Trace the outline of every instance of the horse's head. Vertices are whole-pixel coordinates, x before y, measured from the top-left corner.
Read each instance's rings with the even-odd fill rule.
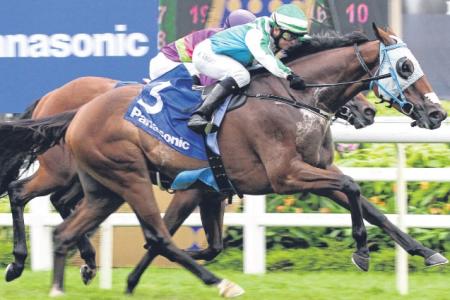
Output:
[[[431,85],[422,70],[420,65],[417,60],[404,42],[389,31],[385,31],[373,25],[375,33],[380,43],[379,75],[390,73],[392,77],[379,80],[375,83],[374,91],[379,98],[388,102],[399,111],[406,115],[410,116],[414,121],[411,126],[416,125],[423,128],[431,129],[435,129],[440,127],[442,121],[446,119],[447,114],[440,104],[439,99],[432,89]]]
[[[374,123],[375,118],[376,110],[375,106],[370,102],[369,102],[363,94],[359,93],[353,98],[344,105],[340,109],[337,115],[347,121],[357,129],[363,128],[370,125]]]

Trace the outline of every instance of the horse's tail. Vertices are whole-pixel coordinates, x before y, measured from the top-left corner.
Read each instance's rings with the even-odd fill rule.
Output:
[[[44,152],[59,143],[64,136],[67,129],[70,123],[76,114],[76,110],[74,110],[49,117],[35,120],[27,119],[22,119],[6,122],[0,122],[0,195],[4,195],[7,191],[10,182],[17,180],[20,169],[26,160],[27,168],[36,158],[36,156]]]
[[[26,108],[25,112],[24,112],[20,115],[19,119],[31,119],[33,113],[35,109],[41,100],[41,98],[40,98]]]
[[[25,170],[29,168],[34,161],[36,157],[32,155],[21,153],[17,153],[14,155],[10,155],[8,161],[7,159],[4,163],[0,163],[1,168],[0,171],[0,198],[6,193],[9,183],[18,179],[20,172],[21,167],[24,166]],[[31,119],[32,115],[34,111],[41,99],[40,98],[26,108],[25,112],[20,115],[18,119]],[[27,165],[23,166],[26,161]]]

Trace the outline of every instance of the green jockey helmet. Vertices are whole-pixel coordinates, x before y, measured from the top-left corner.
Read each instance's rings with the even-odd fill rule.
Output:
[[[299,35],[303,35],[308,33],[308,22],[306,17],[303,11],[294,4],[287,4],[279,7],[272,13],[271,18],[275,23],[279,27],[283,30],[291,32]]]

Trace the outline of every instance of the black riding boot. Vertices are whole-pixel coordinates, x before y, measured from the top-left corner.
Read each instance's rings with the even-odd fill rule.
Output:
[[[229,95],[236,89],[239,87],[236,82],[232,77],[228,77],[215,86],[199,108],[195,111],[191,117],[188,122],[188,127],[194,131],[201,134],[205,132],[205,129],[210,119],[213,112],[224,100]]]

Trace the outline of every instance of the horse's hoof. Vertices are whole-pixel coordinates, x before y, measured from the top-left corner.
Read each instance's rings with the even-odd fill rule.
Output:
[[[15,263],[10,263],[7,267],[5,271],[5,279],[8,283],[9,282],[21,276],[22,272],[23,272],[23,268],[19,268]]]
[[[133,294],[134,290],[138,283],[138,280],[133,279],[135,278],[135,277],[133,273],[128,276],[126,290],[125,289],[125,294],[129,295]]]
[[[364,257],[356,253],[353,253],[352,256],[352,262],[361,270],[367,272],[369,269],[369,264],[370,258],[368,257]]]
[[[89,266],[85,264],[86,265],[81,266],[80,271],[80,275],[81,273],[82,280],[85,285],[88,285],[96,275],[96,269],[93,269],[89,267]]]
[[[219,295],[225,298],[232,298],[237,297],[241,295],[245,292],[240,286],[226,279],[223,279],[218,285],[217,283],[217,287],[219,290]]]
[[[125,294],[128,295],[132,295],[137,284],[138,283],[130,283],[128,282],[126,287]]]
[[[50,290],[49,297],[55,298],[53,297],[59,297],[64,295],[64,291],[59,288],[58,288],[54,286],[53,288],[52,286],[51,292]]]
[[[432,255],[425,259],[425,264],[427,267],[431,267],[436,266],[447,264],[449,262],[448,259],[439,253],[436,253]]]

